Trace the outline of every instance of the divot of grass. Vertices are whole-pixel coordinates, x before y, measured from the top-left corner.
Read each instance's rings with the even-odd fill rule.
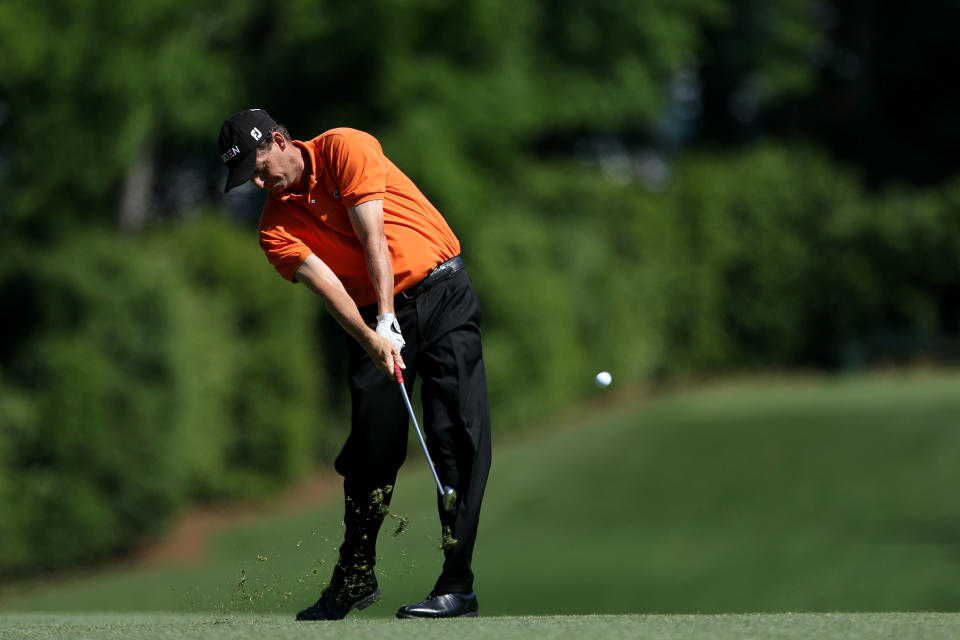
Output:
[[[452,530],[450,526],[443,526],[440,548],[441,550],[445,551],[454,547],[458,543],[457,539],[453,537]]]
[[[395,538],[402,534],[406,530],[409,525],[409,518],[405,516],[400,516],[396,514],[389,513],[390,517],[397,520],[397,524],[396,528],[393,533],[393,537]]]

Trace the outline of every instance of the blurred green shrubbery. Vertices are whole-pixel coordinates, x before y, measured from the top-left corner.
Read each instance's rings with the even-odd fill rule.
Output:
[[[960,222],[957,206],[960,181],[937,189],[872,193],[862,187],[856,175],[829,161],[822,152],[766,145],[741,154],[705,154],[680,164],[674,184],[663,196],[662,215],[674,217],[672,225],[682,237],[680,254],[660,256],[675,263],[679,275],[676,285],[660,290],[667,304],[662,332],[670,357],[662,365],[666,371],[795,366],[854,368],[882,360],[929,355],[960,333],[958,287],[960,280]],[[648,247],[660,242],[655,236],[645,239]]]
[[[136,252],[104,236],[89,233],[61,246],[44,246],[42,251],[4,253],[0,292],[12,313],[4,318],[3,389],[0,412],[3,458],[3,535],[0,568],[6,573],[29,568],[52,567],[120,548],[162,523],[178,501],[177,443],[169,434],[177,414],[175,399],[169,390],[177,374],[172,350],[180,322],[167,292],[176,285],[163,270],[154,271]]]
[[[256,238],[222,223],[205,221],[134,240],[101,233],[80,234],[42,251],[13,250],[4,254],[0,274],[0,293],[6,305],[0,388],[0,575],[55,567],[121,550],[164,527],[175,510],[187,501],[258,494],[311,468],[320,438],[324,387],[319,371],[313,328],[316,306],[309,298],[267,280],[276,277],[257,260]]]
[[[498,194],[501,201],[479,215],[481,223],[461,219],[455,228],[466,227],[465,244],[486,312],[485,339],[494,409],[506,425],[557,408],[589,393],[594,372],[609,369],[620,383],[634,384],[658,378],[764,368],[857,368],[886,359],[906,359],[933,354],[960,333],[960,182],[930,190],[867,192],[857,177],[814,150],[761,145],[739,153],[702,153],[677,160],[671,184],[662,191],[650,191],[636,182],[616,181],[576,164],[540,165],[521,176],[513,193]]]
[[[154,234],[144,242],[144,257],[154,264],[167,264],[178,273],[178,284],[171,296],[176,300],[186,326],[173,346],[180,376],[175,382],[181,410],[179,426],[186,447],[183,460],[191,495],[205,497],[239,496],[260,493],[278,481],[299,475],[313,466],[315,453],[324,446],[325,416],[321,413],[327,386],[322,374],[316,326],[320,303],[297,287],[283,283],[262,256],[254,233],[208,217],[190,224]]]
[[[443,208],[463,242],[468,269],[480,292],[495,430],[520,429],[523,422],[560,409],[591,393],[593,373],[605,368],[624,386],[670,377],[756,368],[863,366],[879,358],[921,356],[960,333],[960,182],[936,190],[867,192],[856,177],[816,151],[771,145],[734,153],[704,153],[677,160],[670,184],[658,192],[574,162],[531,165],[491,189],[448,190]],[[260,494],[324,461],[329,462],[347,429],[342,384],[324,373],[342,366],[328,351],[320,303],[299,287],[285,284],[262,257],[252,229],[242,229],[211,216],[130,239],[102,231],[74,235],[40,251],[15,248],[0,259],[0,298],[7,304],[0,364],[0,575],[58,566],[123,549],[162,528],[176,509],[187,502]]]

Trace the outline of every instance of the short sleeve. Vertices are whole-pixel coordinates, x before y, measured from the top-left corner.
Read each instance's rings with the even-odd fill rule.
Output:
[[[301,264],[313,253],[304,243],[289,233],[282,226],[261,226],[259,233],[260,245],[270,262],[281,276],[292,282],[296,282],[295,274]]]
[[[386,188],[386,162],[381,148],[373,137],[358,132],[338,133],[332,140],[329,148],[331,155],[330,162],[340,194],[340,200],[345,208],[349,208],[370,200],[384,199]]]

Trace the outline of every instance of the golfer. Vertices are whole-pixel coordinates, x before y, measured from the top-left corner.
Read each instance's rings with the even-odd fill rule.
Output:
[[[405,174],[385,156],[378,141],[369,134],[349,128],[332,129],[306,141],[295,140],[263,110],[253,109],[236,113],[224,122],[218,139],[222,159],[229,170],[225,192],[249,180],[269,194],[259,224],[260,245],[279,274],[288,281],[301,283],[317,295],[348,335],[348,383],[352,400],[351,431],[334,464],[344,479],[346,533],[329,584],[315,604],[297,614],[297,620],[338,620],[379,600],[380,592],[374,571],[377,535],[390,502],[397,473],[406,456],[409,418],[393,367],[400,366],[409,393],[416,375],[422,379],[423,418],[428,448],[440,480],[454,489],[457,501],[448,512],[437,497],[446,558],[432,592],[421,602],[399,608],[399,618],[437,618],[475,616],[479,612],[471,564],[481,504],[491,460],[490,423],[477,296],[461,259],[459,242],[445,220]]]

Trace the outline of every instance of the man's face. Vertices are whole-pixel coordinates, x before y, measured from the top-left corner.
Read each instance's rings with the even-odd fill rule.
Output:
[[[294,172],[286,155],[275,140],[266,151],[258,151],[254,173],[250,180],[259,188],[278,193],[283,191],[293,183],[295,179]]]

